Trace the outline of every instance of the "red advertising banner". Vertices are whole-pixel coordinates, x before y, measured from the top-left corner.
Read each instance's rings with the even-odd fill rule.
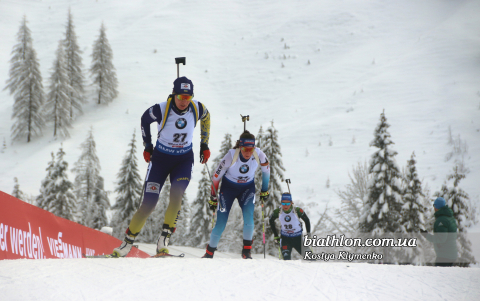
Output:
[[[49,212],[20,200],[12,196],[0,191],[0,260],[9,259],[36,259],[59,258],[82,258],[82,254],[93,255],[110,254],[114,248],[119,246],[121,241],[105,233],[84,226],[72,221],[58,217]],[[151,256],[137,248],[133,248],[127,257],[135,257],[146,258]]]

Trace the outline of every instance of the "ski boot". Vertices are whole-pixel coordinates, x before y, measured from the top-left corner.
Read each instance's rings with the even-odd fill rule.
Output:
[[[250,240],[243,240],[243,244],[244,244],[242,251],[242,258],[245,259],[252,259],[251,255],[252,243],[254,241]]]
[[[214,255],[214,251],[215,252],[217,248],[209,247],[211,246],[207,245],[206,252],[202,257],[203,258],[213,258]]]
[[[162,232],[157,242],[157,246],[156,253],[159,254],[164,253],[168,254],[170,252],[169,251],[167,247],[169,243],[169,240],[172,234],[175,232],[176,228],[172,227],[171,226],[170,228],[168,224],[163,224],[163,227]]]
[[[131,232],[129,228],[127,228],[124,240],[121,245],[113,250],[112,257],[124,257],[128,255],[133,246],[133,244],[138,233],[134,234]]]

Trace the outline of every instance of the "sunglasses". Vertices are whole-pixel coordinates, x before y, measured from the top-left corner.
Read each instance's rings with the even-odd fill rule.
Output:
[[[185,100],[189,101],[192,100],[193,96],[192,95],[184,94],[179,94],[175,96],[180,100]]]
[[[254,148],[255,147],[242,147],[242,149],[243,151],[248,153],[253,152]]]
[[[291,202],[282,202],[281,204],[284,206],[288,206],[291,205]]]

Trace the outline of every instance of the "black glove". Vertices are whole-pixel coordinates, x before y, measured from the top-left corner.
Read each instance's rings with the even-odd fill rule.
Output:
[[[200,163],[205,164],[208,160],[210,156],[210,151],[207,144],[201,143],[200,148]]]
[[[218,205],[218,201],[216,196],[211,194],[210,199],[208,202],[210,209],[215,212],[217,208]]]
[[[149,163],[151,161],[151,157],[153,152],[153,145],[150,143],[146,143],[144,142],[145,149],[144,150],[143,155],[146,162]]]
[[[260,195],[260,200],[264,202],[266,202],[268,198],[269,194],[269,192],[267,191],[263,192],[261,192]]]

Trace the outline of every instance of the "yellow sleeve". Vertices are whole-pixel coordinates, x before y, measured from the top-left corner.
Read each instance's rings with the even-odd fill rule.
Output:
[[[201,142],[208,145],[209,141],[210,131],[210,115],[208,111],[204,105],[202,104],[201,104],[203,108],[203,114],[201,117],[201,128],[200,132],[201,138],[200,136]]]

